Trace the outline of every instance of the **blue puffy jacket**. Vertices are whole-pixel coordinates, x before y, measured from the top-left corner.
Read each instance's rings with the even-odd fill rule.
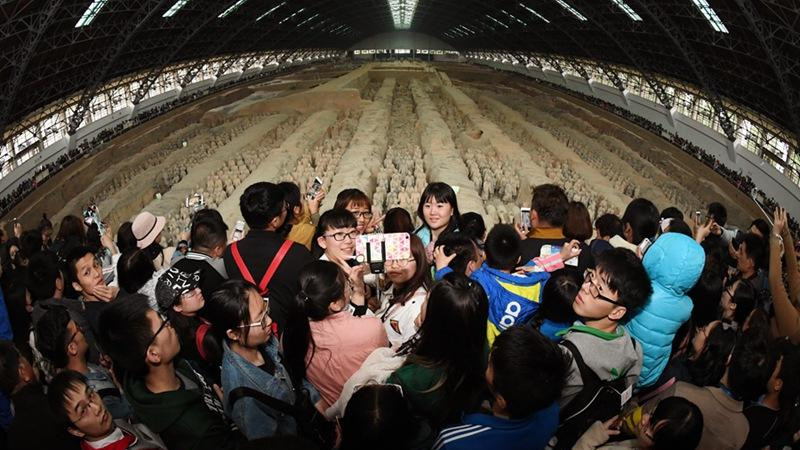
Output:
[[[673,339],[680,326],[690,318],[693,305],[691,300],[686,294],[695,284],[700,277],[705,261],[705,255],[701,246],[688,236],[677,233],[666,233],[658,238],[646,252],[643,261],[643,265],[651,280],[653,292],[651,297],[626,326],[630,333],[642,346],[644,360],[637,387],[645,387],[651,385],[659,378],[670,357]]]

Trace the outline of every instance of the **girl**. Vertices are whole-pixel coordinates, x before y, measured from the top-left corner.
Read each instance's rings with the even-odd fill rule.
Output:
[[[542,296],[542,301],[531,321],[532,326],[537,329],[545,336],[553,341],[559,342],[562,338],[557,336],[557,332],[570,327],[576,319],[572,306],[574,300],[582,286],[583,282],[582,278],[575,270],[561,269],[552,272],[551,276],[544,285]]]
[[[313,261],[302,270],[299,277],[300,287],[292,326],[286,328],[283,335],[283,343],[287,366],[296,385],[306,378],[320,391],[321,399],[318,409],[325,410],[338,399],[344,384],[374,349],[388,346],[388,338],[380,320],[375,317],[355,317],[349,308],[350,303],[363,303],[363,286],[352,286],[342,269],[334,263],[326,261]]]
[[[214,318],[212,329],[223,344],[223,354],[221,374],[225,410],[248,440],[252,440],[277,435],[297,435],[297,427],[294,419],[267,406],[254,397],[244,396],[231,403],[229,394],[239,387],[247,387],[289,404],[295,404],[295,392],[289,375],[280,360],[277,339],[273,339],[272,320],[269,315],[269,304],[259,293],[256,287],[242,280],[229,280],[222,285],[207,302],[208,316]]]
[[[289,182],[282,182],[277,185],[283,192],[289,213],[284,224],[278,232],[283,235],[288,239],[301,244],[310,250],[315,229],[314,223],[312,217],[319,212],[319,205],[326,195],[323,189],[310,201],[303,201],[299,188],[295,183]]]
[[[486,335],[488,300],[482,287],[462,274],[450,273],[433,287],[420,316],[421,326],[417,337],[399,350],[398,354],[407,354],[407,358],[403,365],[390,376],[386,383],[399,384],[415,413],[429,420],[434,429],[458,420],[463,412],[472,411],[479,406],[484,394],[486,361]]]
[[[749,315],[756,305],[756,291],[750,281],[744,280],[735,280],[727,285],[723,291],[720,303],[722,318],[723,322],[730,325],[736,330],[740,329]]]
[[[428,255],[428,261],[431,261],[436,241],[441,234],[457,230],[460,222],[460,215],[455,192],[448,184],[440,182],[433,182],[426,187],[421,196],[417,211],[417,215],[424,223],[413,232],[420,237]]]
[[[376,232],[378,227],[383,219],[382,217],[375,217],[372,210],[372,204],[370,198],[363,192],[357,189],[352,188],[341,191],[337,197],[333,208],[340,208],[345,209],[351,213],[357,220],[357,228],[359,233],[371,233]]]

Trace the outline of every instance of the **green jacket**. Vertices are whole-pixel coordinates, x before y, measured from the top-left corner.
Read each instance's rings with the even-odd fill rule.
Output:
[[[130,376],[126,376],[124,382],[126,396],[137,417],[154,432],[159,434],[170,450],[220,450],[236,449],[240,440],[238,432],[232,430],[229,422],[225,419],[222,406],[213,390],[200,375],[196,373],[186,361],[180,360],[175,363],[176,370],[181,377],[182,385],[179,390],[155,394],[149,391],[143,378]],[[196,389],[186,389],[186,380],[196,385]]]

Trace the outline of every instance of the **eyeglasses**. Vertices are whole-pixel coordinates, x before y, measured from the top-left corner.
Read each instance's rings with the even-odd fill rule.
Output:
[[[323,235],[325,237],[332,237],[336,241],[344,241],[347,237],[347,239],[354,240],[359,234],[357,230],[355,230],[348,233],[340,232],[335,233],[331,234]]]
[[[181,294],[180,297],[181,300],[187,300],[200,295],[202,291],[198,288],[194,288]]]
[[[609,298],[601,294],[598,286],[595,282],[596,274],[595,270],[587,269],[584,273],[584,283],[589,283],[589,291],[592,296],[604,301],[611,303],[618,306],[623,306],[619,302]]]
[[[268,316],[270,308],[269,307],[269,301],[265,297],[264,301],[266,305],[265,309],[261,317],[257,321],[252,323],[239,325],[238,328],[243,329],[245,328],[260,327],[263,329],[266,329],[268,325]]]
[[[387,266],[396,266],[401,268],[405,268],[408,264],[410,262],[416,260],[413,258],[409,258],[407,259],[403,259],[389,260],[385,261],[384,265]]]
[[[155,341],[160,332],[162,332],[165,327],[170,326],[170,322],[169,318],[161,314],[159,314],[160,319],[161,317],[162,323],[158,329],[154,334],[152,338],[146,347],[150,347]]]
[[[350,211],[357,219],[362,218],[369,220],[373,217],[373,213],[369,211]]]
[[[85,391],[86,397],[86,403],[82,403],[78,406],[76,410],[78,417],[73,423],[75,424],[79,422],[85,418],[91,404],[98,408],[102,406],[102,400],[96,391],[93,387],[87,386]]]

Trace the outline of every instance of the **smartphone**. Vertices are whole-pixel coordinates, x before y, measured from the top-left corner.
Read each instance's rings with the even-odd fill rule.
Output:
[[[356,262],[369,264],[372,273],[383,273],[385,261],[394,260],[407,260],[411,258],[410,241],[410,235],[407,233],[390,233],[388,234],[377,233],[373,234],[363,234],[359,236],[356,242]]]
[[[523,230],[528,231],[531,229],[531,225],[530,214],[531,209],[527,207],[520,207],[520,225]]]
[[[695,212],[695,223],[699,225],[701,224],[701,220],[702,212],[698,210],[698,211]]]
[[[652,243],[649,238],[644,238],[640,244],[639,245],[640,254],[643,256],[649,247]]]
[[[309,200],[313,200],[322,188],[323,186],[323,181],[320,177],[315,177],[306,195]]]
[[[361,264],[359,262],[357,259],[353,258],[352,259],[348,259],[345,261],[346,263],[349,267],[355,267]]]
[[[243,236],[243,233],[245,224],[242,220],[238,220],[235,225],[232,237],[232,240],[236,241],[240,240]]]

